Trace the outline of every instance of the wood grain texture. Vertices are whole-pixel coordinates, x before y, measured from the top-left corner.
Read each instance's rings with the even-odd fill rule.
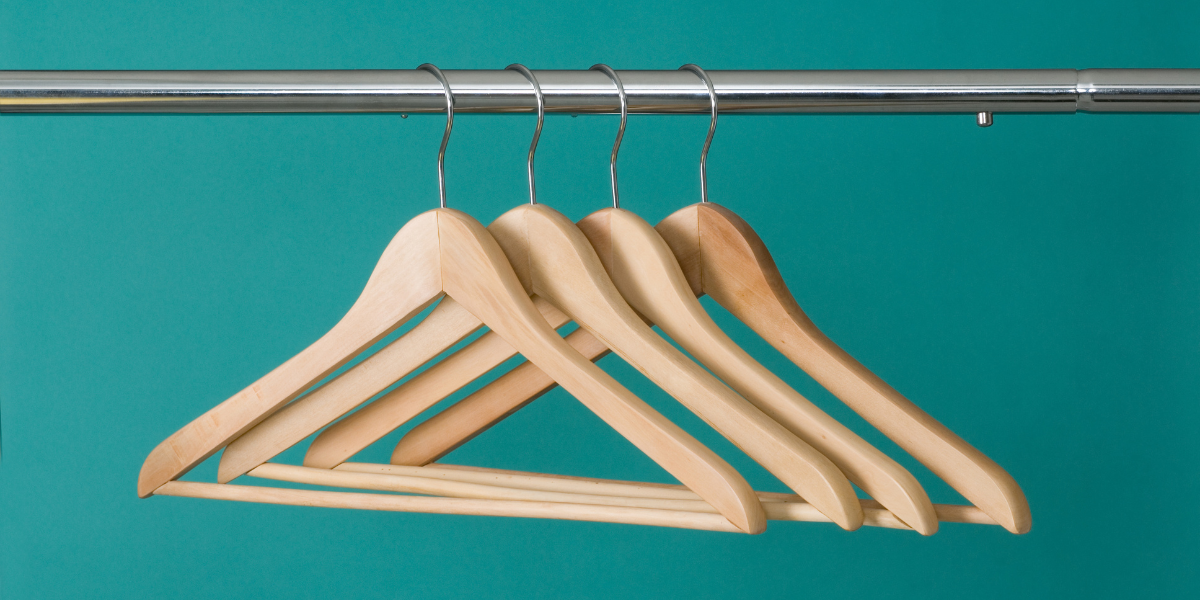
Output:
[[[388,495],[381,494],[306,490],[176,481],[172,481],[159,487],[155,493],[161,495],[301,506],[401,512],[555,519],[631,524],[731,532],[739,532],[723,515],[636,508],[557,503]]]
[[[282,407],[440,297],[442,292],[436,212],[427,212],[413,219],[401,229],[389,244],[359,297],[344,317],[327,333],[310,346],[231,398],[213,408],[160,443],[147,457],[139,474],[138,495],[146,498],[161,486],[185,473]]]
[[[666,218],[657,228],[669,245],[682,254],[695,253],[697,231],[699,236],[699,260],[681,261],[691,285],[708,294],[821,384],[1009,531],[1023,534],[1032,527],[1029,506],[1021,488],[1005,470],[888,385],[825,336],[803,312],[785,284],[765,245],[744,220],[725,208],[709,203],[689,206]]]
[[[463,399],[412,428],[399,442],[393,452],[390,463],[397,465],[423,465],[438,460],[558,385],[552,379],[531,363],[523,362],[512,370]],[[609,353],[610,349],[585,330],[579,329],[566,336],[565,340],[582,355],[593,362]],[[480,369],[500,362],[482,359],[475,363]],[[337,464],[349,458],[353,453],[339,452]],[[324,466],[333,460],[322,464],[314,464],[309,466]],[[434,402],[443,398],[446,394],[435,398]],[[314,452],[310,446],[309,455]]]
[[[774,421],[658,335],[631,309],[610,279],[597,252],[579,228],[566,217],[543,205],[524,205],[501,215],[489,228],[529,294],[546,299],[702,419],[842,527],[852,530],[862,525],[863,513],[853,489],[843,473],[825,456]],[[674,261],[664,243],[654,250]]]
[[[822,411],[755,360],[723,332],[702,307],[671,249],[651,225],[629,211],[606,208],[580,221],[579,226],[594,246],[609,248],[611,254],[601,257],[618,290],[631,306],[655,324],[710,370],[769,417],[830,459],[847,477],[906,523],[926,536],[937,531],[937,515],[925,491],[908,471],[840,423]],[[689,257],[687,248],[679,253]]]
[[[298,443],[440,354],[438,349],[452,346],[482,326],[480,321],[451,298],[444,298],[429,315],[403,336],[324,385],[289,404],[230,443],[222,455],[218,472],[218,482],[225,483],[238,477]]]
[[[448,358],[434,364],[408,381],[324,430],[309,446],[304,461],[305,466],[330,469],[343,462],[467,384],[483,375],[492,368],[517,354],[516,349],[496,333],[488,332]],[[458,341],[430,340],[427,336],[415,335],[415,328],[395,341],[392,346],[420,346],[412,352],[437,355]],[[568,321],[567,317],[543,299],[534,303],[552,327],[560,327]],[[396,365],[389,365],[384,372],[402,376],[408,372]],[[378,391],[367,394],[352,392],[347,393],[365,400]],[[360,375],[351,369],[342,376],[357,379]],[[482,324],[472,315],[466,313],[472,321]],[[361,374],[361,379],[369,378],[370,374]],[[329,423],[333,418],[326,418],[322,423]]]
[[[741,530],[753,533],[762,532],[766,526],[765,514],[752,489],[736,471],[717,455],[653,409],[568,345],[537,311],[496,240],[476,221],[457,211],[441,208],[438,221],[441,255],[443,289],[586,406],[661,466],[707,501]],[[574,282],[586,286],[587,280]]]

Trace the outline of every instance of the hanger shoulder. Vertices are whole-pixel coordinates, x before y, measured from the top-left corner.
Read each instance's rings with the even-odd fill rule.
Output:
[[[1028,504],[1019,486],[1006,471],[880,379],[825,336],[803,312],[788,289],[765,245],[747,223],[729,210],[709,203],[684,209],[697,211],[703,267],[701,276],[703,291],[748,325],[821,384],[1011,532],[1024,533],[1032,525]]]
[[[771,419],[651,330],[627,304],[626,299],[649,312],[691,310],[679,301],[679,296],[689,297],[695,305],[695,297],[686,285],[679,287],[682,278],[672,279],[662,277],[663,266],[675,260],[664,243],[648,243],[646,235],[658,236],[649,225],[643,231],[627,224],[640,219],[628,211],[605,209],[585,218],[574,231],[579,231],[579,244],[600,247],[605,257],[592,259],[612,294],[619,296],[625,319],[622,325],[639,331],[646,340],[619,340],[610,347],[738,446],[782,481],[843,527],[853,529],[861,525],[863,516],[860,504],[847,478],[827,457]],[[567,253],[555,247],[549,234],[531,235],[533,251],[558,260]],[[602,339],[611,333],[589,324],[585,316],[563,307],[577,322]],[[624,279],[629,269],[640,269],[647,277],[631,277],[633,285]],[[569,269],[547,265],[544,270],[556,278]],[[580,287],[570,282],[558,295],[579,291]],[[540,280],[552,278],[534,273],[535,286],[543,285]],[[609,279],[609,272],[622,281],[618,286]],[[597,257],[594,250],[586,255]]]
[[[493,332],[487,332],[461,350],[432,365],[406,382],[322,431],[311,443],[304,458],[304,466],[329,469],[340,464],[470,382],[482,376],[494,366],[514,356],[518,352],[508,342]],[[439,354],[459,341],[410,339],[415,329],[397,340],[394,345],[413,343],[430,355]],[[548,303],[540,299],[534,303],[553,328],[567,323],[568,318]],[[394,372],[387,378],[394,381],[407,373],[392,368]],[[382,389],[375,392],[355,395],[362,402]],[[483,325],[478,319],[460,308],[474,322]],[[454,302],[450,297],[442,302]],[[353,375],[349,370],[344,376]]]
[[[662,416],[569,346],[549,325],[534,307],[503,251],[486,229],[465,214],[442,208],[438,224],[442,250],[442,285],[447,294],[454,298],[606,422],[690,488],[708,501],[741,530],[756,533],[766,528],[765,514],[752,489],[732,467],[673,423]]]
[[[152,451],[143,464],[138,483],[138,496],[147,497],[164,484],[180,476],[293,399],[314,383],[320,380],[441,296],[436,214],[426,213],[413,219],[393,238],[358,299],[345,316],[327,333],[310,346],[248,387],[171,435]],[[387,288],[396,288],[395,293],[387,294]]]
[[[403,336],[332,380],[289,404],[231,442],[222,454],[218,471],[218,482],[227,483],[281,453],[380,392],[437,355],[437,348],[452,346],[482,326],[481,322],[451,298],[445,298],[420,322]]]

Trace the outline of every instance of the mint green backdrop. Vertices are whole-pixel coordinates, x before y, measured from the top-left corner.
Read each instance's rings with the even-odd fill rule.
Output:
[[[328,330],[353,302],[385,244],[410,217],[437,205],[435,159],[443,118],[388,115],[208,116],[0,116],[0,398],[4,452],[0,468],[0,594],[5,598],[333,598],[614,597],[1045,598],[1184,594],[1195,589],[1200,361],[1200,122],[1195,115],[998,115],[992,129],[975,128],[972,116],[787,116],[722,118],[710,158],[711,197],[743,215],[763,236],[804,308],[831,337],[889,382],[1009,470],[1024,487],[1035,515],[1032,533],[1017,537],[995,527],[946,524],[935,537],[867,528],[850,534],[827,524],[775,523],[759,537],[573,522],[346,511],[134,496],[141,460],[160,440],[287,359]],[[714,69],[1200,67],[1195,2],[962,2],[552,3],[498,8],[489,2],[303,2],[103,3],[65,0],[0,4],[0,69],[323,69],[440,67],[578,69],[603,61],[618,69],[671,69],[689,61]],[[449,457],[452,462],[603,477],[667,480],[667,475],[560,390],[548,395]],[[447,155],[449,203],[486,223],[526,199],[523,162],[533,117],[462,116]],[[653,222],[698,199],[697,160],[706,118],[631,117],[621,158],[623,205]],[[548,118],[538,156],[540,200],[576,219],[609,202],[606,164],[616,117]],[[803,393],[914,471],[937,502],[963,499],[711,302],[715,316],[739,342]],[[783,486],[615,357],[601,365],[729,460],[762,490]],[[385,461],[397,433],[364,454]],[[211,460],[187,478],[213,480]]]

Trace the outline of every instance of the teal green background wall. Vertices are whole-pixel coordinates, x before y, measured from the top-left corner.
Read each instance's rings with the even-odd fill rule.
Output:
[[[402,224],[437,204],[435,157],[443,119],[389,115],[209,116],[0,116],[0,399],[4,453],[0,465],[0,594],[4,598],[329,598],[616,597],[1031,598],[1169,596],[1196,592],[1200,402],[1200,120],[1194,115],[1079,115],[998,115],[992,129],[975,128],[972,116],[792,116],[723,118],[710,157],[710,194],[756,226],[809,315],[842,347],[1014,474],[1029,496],[1035,527],[1023,537],[992,527],[946,524],[935,537],[867,528],[850,534],[827,524],[773,523],[762,536],[746,536],[604,524],[346,511],[134,496],[141,460],[163,438],[292,356],[329,329],[353,302],[384,246]],[[203,69],[412,68],[425,61],[453,68],[584,68],[601,61],[619,69],[670,69],[690,61],[711,69],[1200,67],[1200,6],[1193,2],[839,2],[673,3],[309,2],[104,3],[67,1],[0,3],[0,69]],[[452,455],[451,462],[603,477],[666,480],[666,475],[563,392],[555,391]],[[447,158],[449,203],[486,222],[525,200],[524,157],[533,117],[463,116],[457,121]],[[696,160],[708,124],[704,117],[631,117],[621,157],[622,204],[653,222],[698,199]],[[608,203],[607,159],[616,117],[548,117],[537,161],[540,200],[577,219]],[[959,496],[716,306],[714,315],[744,346],[803,393],[915,472],[936,502],[963,502]],[[601,365],[725,457],[763,490],[783,486],[615,357]],[[385,461],[396,433],[363,455]],[[212,460],[187,477],[212,481]]]

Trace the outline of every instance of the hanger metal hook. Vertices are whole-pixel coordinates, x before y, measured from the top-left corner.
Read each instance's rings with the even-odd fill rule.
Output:
[[[704,69],[694,64],[687,64],[680,67],[680,70],[688,70],[700,77],[707,87],[711,103],[711,118],[710,127],[702,151],[700,163],[700,169],[702,192],[702,203],[709,203],[707,191],[706,161],[708,152],[715,133],[718,115],[718,102],[714,87]]]
[[[598,64],[591,67],[590,70],[598,70],[603,72],[615,83],[619,97],[620,105],[620,123],[610,159],[610,174],[612,187],[613,207],[619,209],[619,202],[617,168],[617,159],[627,120],[628,108],[627,97],[622,82],[614,70],[603,64]]]
[[[539,140],[544,120],[545,108],[544,95],[532,71],[520,64],[512,64],[505,69],[519,71],[526,79],[530,81],[534,89],[537,105],[538,116],[536,127],[529,151],[527,162],[530,198],[530,205],[536,205],[536,194],[534,164],[535,151]]]
[[[440,208],[446,208],[446,192],[444,168],[444,161],[445,153],[452,130],[454,115],[454,97],[447,80],[439,68],[432,64],[426,63],[419,66],[417,70],[424,70],[430,72],[442,85],[445,93],[447,105],[446,111],[447,115],[447,122],[438,155],[438,176],[440,196]]]

